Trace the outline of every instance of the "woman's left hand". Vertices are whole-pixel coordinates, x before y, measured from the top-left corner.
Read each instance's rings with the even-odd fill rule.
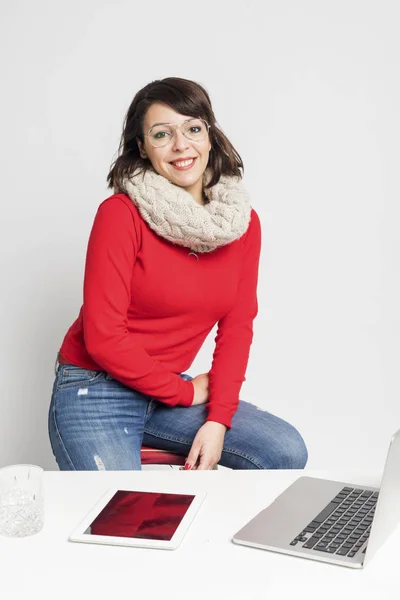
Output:
[[[207,421],[198,431],[192,444],[191,449],[187,458],[185,468],[193,470],[211,470],[217,464],[221,457],[226,429],[226,426],[220,423],[212,421]]]

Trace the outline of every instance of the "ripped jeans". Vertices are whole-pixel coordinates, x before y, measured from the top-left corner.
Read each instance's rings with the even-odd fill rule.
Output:
[[[204,405],[189,407],[170,407],[120,383],[103,371],[94,371],[67,364],[58,364],[53,388],[48,421],[49,434],[52,450],[60,470],[141,470],[140,452],[141,444],[164,450],[174,451],[187,456],[197,431],[205,422],[207,411]],[[240,399],[239,407],[232,419],[232,428],[226,432],[223,450],[219,464],[234,469],[304,469],[308,456],[306,446],[299,432],[287,422]],[[192,380],[188,374],[179,374],[183,378]]]

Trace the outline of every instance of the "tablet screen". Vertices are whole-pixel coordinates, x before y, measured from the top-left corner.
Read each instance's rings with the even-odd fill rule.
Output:
[[[86,530],[85,534],[159,540],[170,540],[179,526],[194,498],[194,495],[128,491],[118,490]]]

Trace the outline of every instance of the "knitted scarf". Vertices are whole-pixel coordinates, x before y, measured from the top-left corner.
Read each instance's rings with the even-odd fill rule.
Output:
[[[206,169],[203,175],[203,185],[204,193],[209,201],[205,206],[197,203],[191,194],[183,188],[170,182],[151,167],[143,174],[136,170],[131,177],[124,180],[124,189],[132,201],[137,207],[142,217],[157,234],[175,244],[189,248],[195,253],[206,253],[228,244],[241,237],[247,230],[250,220],[251,207],[249,198],[239,177],[221,175],[218,183],[206,190],[204,186],[211,180],[211,169]]]

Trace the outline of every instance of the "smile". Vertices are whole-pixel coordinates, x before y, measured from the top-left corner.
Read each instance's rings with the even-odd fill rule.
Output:
[[[182,170],[186,170],[191,168],[194,164],[196,160],[196,158],[192,158],[187,160],[181,161],[175,161],[170,163],[175,169]]]

